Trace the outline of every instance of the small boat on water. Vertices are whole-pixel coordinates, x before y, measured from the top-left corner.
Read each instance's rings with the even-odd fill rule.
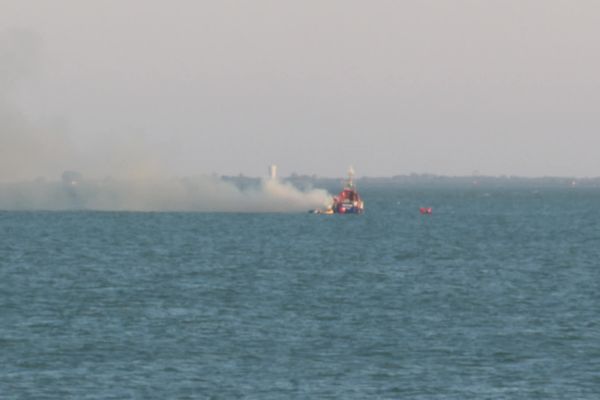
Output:
[[[329,207],[324,210],[320,209],[317,209],[309,211],[311,213],[316,214],[320,214],[329,215],[334,214],[333,208],[331,207]]]
[[[332,207],[334,213],[345,214],[360,214],[364,212],[364,203],[359,194],[353,181],[354,171],[352,167],[348,170],[348,178],[343,189],[334,199]]]

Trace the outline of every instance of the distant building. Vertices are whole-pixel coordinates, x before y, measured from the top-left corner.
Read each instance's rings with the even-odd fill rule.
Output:
[[[274,180],[277,179],[277,166],[273,164],[268,167],[269,175],[270,179]]]

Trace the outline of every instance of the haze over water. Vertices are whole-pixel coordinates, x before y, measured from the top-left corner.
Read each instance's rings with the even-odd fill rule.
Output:
[[[307,1],[294,3],[266,0],[255,2],[224,1],[210,2],[179,1],[175,5],[153,0],[103,1],[56,0],[32,5],[19,0],[3,0],[0,15],[0,182],[59,177],[64,170],[75,170],[90,178],[128,178],[143,179],[217,174],[263,176],[266,164],[279,164],[282,177],[296,173],[333,177],[343,175],[348,165],[355,165],[359,176],[390,176],[414,172],[465,176],[477,171],[485,175],[600,177],[599,147],[600,61],[596,38],[600,36],[600,3],[593,1],[530,0],[476,1],[379,1],[375,4],[349,0]]]
[[[599,234],[598,189],[576,189],[384,188],[362,188],[367,210],[364,215],[172,213],[87,212],[0,212],[0,396],[7,399],[239,398],[260,399],[300,398],[389,399],[596,399],[600,393],[600,339]],[[418,206],[433,206],[433,215],[419,215]]]
[[[551,0],[455,1],[240,1],[60,0],[34,2],[3,0],[0,6],[0,399],[282,399],[599,399],[600,395],[599,179],[573,179],[600,176],[600,77],[600,2]],[[356,166],[357,178],[420,174],[469,177],[461,180],[424,178],[417,184],[382,185],[383,180],[356,179],[367,210],[363,216],[311,215],[306,210],[323,207],[339,189],[291,185],[275,180],[252,180],[274,162],[281,176],[343,177],[348,165]],[[481,179],[494,185],[471,186],[471,177],[558,176],[562,179],[528,181]],[[433,215],[419,215],[419,207],[432,207]]]

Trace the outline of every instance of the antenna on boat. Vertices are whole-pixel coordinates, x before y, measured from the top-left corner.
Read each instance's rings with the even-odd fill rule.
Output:
[[[351,188],[354,187],[353,178],[355,174],[354,168],[351,165],[348,170],[348,177],[347,186]]]

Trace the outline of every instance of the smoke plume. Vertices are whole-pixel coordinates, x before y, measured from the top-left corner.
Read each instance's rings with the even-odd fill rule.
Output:
[[[0,182],[15,181],[31,178],[48,172],[56,174],[61,170],[66,169],[64,164],[68,158],[69,144],[64,128],[60,122],[49,121],[28,117],[16,104],[15,98],[22,82],[36,74],[39,64],[41,49],[41,39],[36,35],[28,31],[13,30],[0,33]]]
[[[153,152],[147,149],[142,137],[132,145],[124,143],[97,146],[98,159],[76,152],[63,124],[45,121],[27,114],[18,107],[18,94],[23,82],[34,77],[41,67],[42,39],[30,31],[12,30],[0,33],[0,210],[68,210],[73,209],[147,211],[212,211],[235,212],[278,212],[301,211],[326,205],[331,198],[326,191],[313,189],[305,191],[277,180],[256,180],[250,185],[243,185],[213,176],[178,179],[166,178],[168,174],[157,157],[152,156]],[[61,181],[47,181],[43,176],[59,176],[63,171],[73,167],[87,171],[118,171],[114,178],[85,180],[78,172],[64,172]]]
[[[210,212],[296,212],[323,207],[331,202],[331,196],[324,190],[319,189],[301,190],[288,183],[275,180],[261,180],[244,188],[218,177],[208,176],[180,179],[135,180],[121,180],[111,179],[87,182],[75,173],[64,173],[62,182],[35,181],[0,185],[0,210],[69,210],[74,209],[120,211],[187,211]]]

